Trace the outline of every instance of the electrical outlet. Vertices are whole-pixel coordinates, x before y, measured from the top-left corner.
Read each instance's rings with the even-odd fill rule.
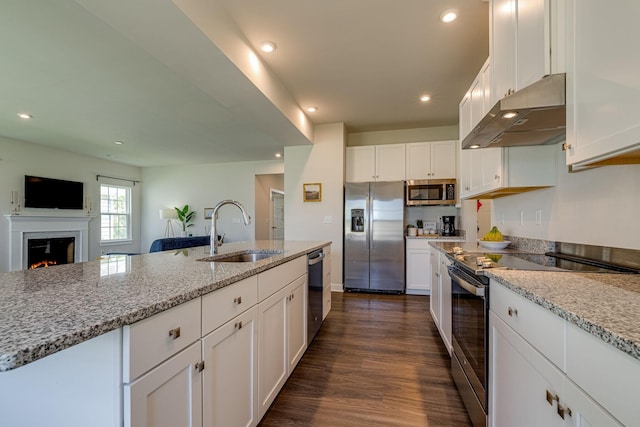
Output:
[[[520,210],[520,225],[524,225],[524,214],[523,210]]]
[[[501,224],[505,224],[505,221],[504,212],[501,212],[500,217],[500,222]]]
[[[324,216],[324,223],[326,224],[330,224],[334,221],[332,221],[332,216],[330,215],[326,215],[328,216]]]
[[[542,211],[541,209],[537,209],[535,212],[536,217],[536,221],[535,219],[537,225],[541,225],[542,221]]]
[[[241,219],[239,218],[234,218],[236,217],[232,218],[232,223],[235,224],[239,224],[241,223]]]

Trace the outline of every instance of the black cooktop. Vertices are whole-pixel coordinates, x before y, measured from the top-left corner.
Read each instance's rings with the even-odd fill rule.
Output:
[[[477,275],[488,269],[504,269],[538,271],[562,271],[604,273],[630,273],[639,274],[640,270],[597,261],[554,253],[539,254],[527,253],[509,253],[474,252],[458,255],[453,255],[456,264],[463,267]]]

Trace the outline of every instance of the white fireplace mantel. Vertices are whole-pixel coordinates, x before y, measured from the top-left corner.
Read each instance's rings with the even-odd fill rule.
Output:
[[[26,241],[29,236],[39,236],[45,233],[51,233],[54,235],[64,234],[66,231],[70,235],[76,237],[76,251],[75,258],[76,262],[88,261],[88,225],[93,216],[60,216],[16,215],[5,215],[10,224],[9,229],[10,250],[9,254],[11,271],[19,271],[25,268],[26,253],[27,249]]]

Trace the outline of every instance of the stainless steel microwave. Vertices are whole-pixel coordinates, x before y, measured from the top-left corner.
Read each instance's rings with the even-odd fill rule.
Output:
[[[437,205],[456,205],[456,179],[443,179],[441,180],[410,180],[406,181],[406,206],[412,206]]]

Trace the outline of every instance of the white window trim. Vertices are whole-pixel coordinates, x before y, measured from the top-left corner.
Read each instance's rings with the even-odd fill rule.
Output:
[[[99,212],[100,222],[100,246],[115,246],[133,243],[133,223],[132,219],[133,215],[132,209],[133,197],[133,186],[100,182]],[[122,188],[126,189],[128,198],[127,205],[128,209],[127,216],[127,237],[120,239],[116,239],[102,240],[102,219],[103,213],[101,209],[101,201],[102,187],[104,186]]]

